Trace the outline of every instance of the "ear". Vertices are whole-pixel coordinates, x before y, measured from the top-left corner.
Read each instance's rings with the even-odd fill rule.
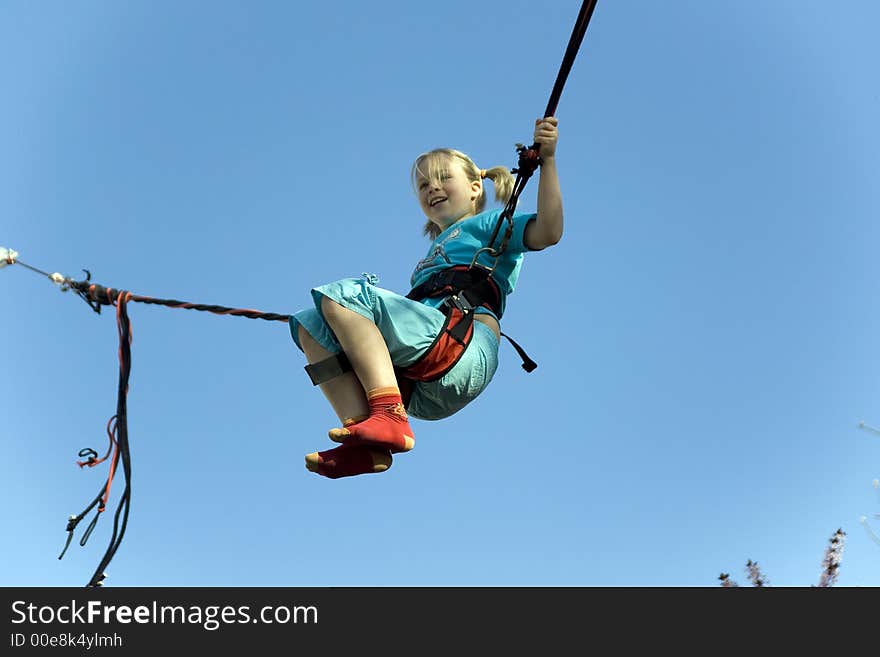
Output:
[[[471,187],[473,195],[471,200],[474,201],[478,198],[482,192],[483,188],[482,181],[480,180],[476,180],[471,182]]]

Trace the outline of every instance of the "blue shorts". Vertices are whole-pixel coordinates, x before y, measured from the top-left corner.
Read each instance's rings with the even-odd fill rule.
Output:
[[[327,351],[334,354],[342,350],[321,312],[321,301],[324,296],[373,321],[382,333],[394,366],[405,367],[412,364],[428,350],[443,327],[445,319],[444,313],[437,309],[376,286],[374,277],[366,275],[362,278],[344,279],[312,289],[311,293],[315,307],[299,311],[290,317],[290,330],[294,341],[301,350],[298,335],[299,325]],[[439,380],[430,382],[416,382],[407,411],[411,416],[425,420],[437,420],[451,416],[476,398],[487,386],[495,374],[498,364],[498,339],[491,329],[480,322],[474,322],[473,338],[458,363]]]

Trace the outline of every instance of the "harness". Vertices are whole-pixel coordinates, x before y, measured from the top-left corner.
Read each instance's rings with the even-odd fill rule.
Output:
[[[474,330],[473,322],[478,308],[484,307],[491,311],[500,319],[502,293],[491,275],[493,271],[478,264],[453,266],[434,273],[424,282],[408,291],[406,298],[416,301],[421,301],[426,298],[446,297],[441,307],[445,315],[445,321],[433,343],[415,362],[405,367],[394,368],[405,406],[407,406],[415,381],[426,382],[439,380],[452,369],[461,359],[473,338]],[[343,351],[304,368],[315,386],[353,369]],[[530,373],[538,366],[514,340],[502,332],[502,336],[508,340],[521,357],[523,369]]]
[[[502,296],[499,287],[491,275],[491,270],[478,265],[465,266],[457,265],[435,273],[428,280],[412,289],[406,296],[411,299],[419,301],[425,298],[449,295],[444,304],[447,320],[434,345],[413,365],[406,369],[407,374],[415,368],[417,375],[420,370],[419,365],[422,360],[433,361],[441,357],[434,354],[435,349],[442,348],[443,342],[442,337],[448,334],[454,343],[450,346],[453,352],[459,351],[452,365],[440,374],[427,379],[412,376],[418,380],[435,380],[445,374],[460,358],[472,338],[473,332],[473,323],[477,308],[484,307],[493,312],[498,319],[502,317],[501,302]],[[525,371],[532,372],[538,366],[513,339],[501,331],[502,336],[510,342],[522,359],[522,366]]]

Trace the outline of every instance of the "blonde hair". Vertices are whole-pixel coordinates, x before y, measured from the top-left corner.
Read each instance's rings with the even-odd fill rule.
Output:
[[[495,189],[495,200],[506,204],[513,192],[515,180],[509,169],[503,166],[498,166],[483,170],[476,166],[472,159],[464,153],[454,149],[444,148],[438,148],[422,154],[417,157],[411,169],[411,182],[413,189],[417,189],[418,179],[423,178],[434,183],[441,179],[441,175],[446,166],[446,159],[459,163],[468,180],[475,181],[485,178],[491,179]],[[424,227],[424,234],[433,239],[442,231],[436,224],[429,220]],[[486,200],[485,187],[475,202],[475,215],[485,210]]]

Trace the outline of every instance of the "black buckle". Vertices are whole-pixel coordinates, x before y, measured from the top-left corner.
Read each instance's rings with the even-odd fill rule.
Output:
[[[467,314],[472,311],[477,307],[470,303],[470,301],[466,298],[464,290],[459,293],[452,295],[448,298],[448,302],[463,313]]]

